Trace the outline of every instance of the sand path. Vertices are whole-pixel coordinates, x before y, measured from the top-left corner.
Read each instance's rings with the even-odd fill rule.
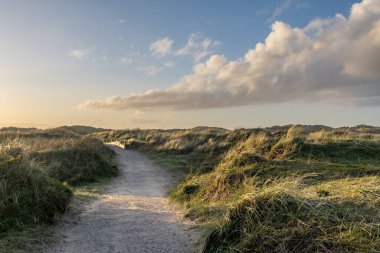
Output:
[[[129,252],[133,253],[154,252],[179,252],[183,253],[196,251],[195,242],[197,236],[193,224],[183,219],[176,208],[168,202],[167,193],[176,181],[175,177],[166,170],[155,165],[143,155],[136,151],[124,150],[115,146],[110,147],[116,152],[120,170],[120,175],[109,183],[104,193],[100,194],[98,199],[91,201],[87,201],[83,204],[75,207],[67,217],[58,230],[59,241],[45,252],[49,253],[63,252],[88,253],[100,252],[104,253]]]

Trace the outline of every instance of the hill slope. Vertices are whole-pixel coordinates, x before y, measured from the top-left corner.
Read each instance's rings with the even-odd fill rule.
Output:
[[[321,126],[285,126],[262,129],[239,129],[233,131],[203,128],[167,131],[159,130],[132,130],[105,132],[96,134],[105,140],[117,140],[125,144],[126,148],[138,148],[155,158],[170,169],[180,169],[188,172],[188,176],[171,192],[171,197],[186,209],[188,217],[207,224],[207,235],[204,239],[204,252],[377,252],[380,248],[380,144],[379,127],[360,126],[352,128],[332,128]]]

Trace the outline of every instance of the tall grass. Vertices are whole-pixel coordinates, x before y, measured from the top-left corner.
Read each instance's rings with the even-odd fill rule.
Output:
[[[115,140],[125,143],[127,148],[135,148],[151,154],[164,164],[172,163],[174,168],[188,168],[189,174],[170,194],[171,198],[183,205],[189,217],[205,223],[208,228],[204,237],[203,252],[380,252],[380,246],[380,128],[365,126],[337,128],[331,128],[323,126],[295,126],[289,125],[260,129],[238,129],[231,131],[220,129],[154,130],[130,130],[98,133],[97,135],[106,140]]]
[[[304,194],[303,189],[307,186],[300,186],[300,180],[279,180],[258,189],[254,192],[242,198],[236,206],[230,209],[226,220],[209,234],[204,245],[203,252],[373,252],[380,247],[380,208],[367,200],[337,201],[333,199],[324,199]]]
[[[113,151],[105,147],[99,139],[93,138],[83,138],[74,142],[65,143],[66,145],[59,148],[57,147],[52,149],[36,151],[31,153],[30,156],[34,161],[40,164],[49,175],[61,181],[66,182],[72,185],[76,185],[84,183],[93,182],[102,177],[109,177],[116,176],[118,172],[117,168],[112,159],[114,155]]]
[[[44,223],[52,224],[58,215],[64,213],[71,197],[71,190],[55,179],[50,177],[38,167],[26,159],[19,149],[2,149],[0,153],[0,234],[7,232],[13,229],[19,230],[29,225]]]
[[[72,187],[84,186],[88,183],[97,182],[116,175],[118,171],[113,159],[115,153],[109,149],[97,138],[81,136],[82,132],[93,132],[98,130],[85,127],[65,127],[49,130],[6,128],[0,129],[0,251],[14,252],[13,251],[27,252],[34,249],[30,242],[35,238],[43,238],[47,235],[42,232],[41,226],[53,224],[57,218],[65,212],[67,208],[72,195]],[[25,235],[26,231],[33,231],[36,230],[36,235]],[[23,244],[28,244],[28,247],[22,247]]]
[[[52,177],[64,182],[74,185],[96,181],[98,177],[111,177],[117,175],[117,168],[112,159],[114,155],[113,151],[104,146],[101,140],[91,137],[63,138],[43,138],[39,137],[31,138],[25,138],[25,136],[20,136],[13,139],[6,139],[1,145],[5,148],[10,148],[19,150],[29,159],[35,163]]]

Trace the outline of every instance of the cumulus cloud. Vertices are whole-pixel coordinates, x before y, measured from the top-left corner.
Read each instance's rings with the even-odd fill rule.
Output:
[[[193,56],[196,62],[198,62],[203,58],[213,53],[214,48],[222,44],[218,41],[208,38],[204,38],[198,34],[191,34],[188,40],[186,45],[182,48],[176,51],[176,55],[182,56],[189,55]]]
[[[334,18],[323,20],[313,20],[303,28],[294,28],[282,22],[275,22],[272,26],[272,30],[263,43],[259,43],[238,60],[227,60],[223,55],[213,55],[206,62],[195,65],[193,73],[184,77],[177,83],[165,90],[149,90],[144,93],[110,97],[100,101],[92,100],[83,103],[81,107],[94,110],[105,109],[114,110],[159,108],[176,110],[227,107],[269,103],[292,102],[319,102],[376,106],[380,106],[380,0],[364,0],[360,3],[354,4],[348,17],[337,14]]]
[[[89,58],[95,49],[96,48],[92,47],[90,48],[86,48],[72,49],[68,54],[69,57],[75,58],[79,60],[81,60]]]
[[[149,48],[150,48],[150,51],[154,54],[152,55],[160,56],[164,56],[170,53],[171,51],[172,46],[174,42],[174,41],[167,37],[167,38],[160,39],[152,43],[151,44]]]

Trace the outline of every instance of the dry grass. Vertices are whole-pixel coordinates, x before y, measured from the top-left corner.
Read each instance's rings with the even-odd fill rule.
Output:
[[[103,137],[131,143],[127,148],[137,148],[150,154],[166,164],[171,163],[180,169],[188,168],[189,175],[171,193],[172,198],[182,204],[187,211],[187,217],[200,221],[208,227],[204,240],[204,252],[380,252],[380,181],[380,146],[379,137],[380,129],[366,126],[334,129],[322,126],[286,126],[261,129],[239,129],[232,131],[210,129],[176,130],[130,130],[99,134]]]
[[[378,178],[373,178],[369,183],[367,179],[359,181],[367,183],[358,187],[368,192],[366,196],[362,195],[363,190],[352,189],[352,185],[358,183],[347,179],[340,183],[342,192],[348,188],[351,194],[343,193],[337,194],[333,191],[331,197],[320,197],[316,191],[321,188],[327,191],[332,187],[336,186],[335,182],[310,187],[302,184],[302,178],[288,179],[274,181],[257,188],[252,192],[241,197],[241,201],[229,211],[228,215],[223,224],[210,233],[204,246],[204,252],[373,252],[380,247],[380,213],[378,195],[380,188]]]
[[[71,130],[90,131],[94,129],[68,127],[49,130],[27,129],[16,129],[12,128],[0,129],[0,252],[31,252],[37,249],[50,233],[44,233],[40,231],[48,231],[47,226],[54,223],[57,217],[65,212],[72,193],[71,186],[80,184],[82,187],[75,187],[75,192],[88,193],[89,189],[100,188],[92,186],[97,182],[103,182],[104,178],[111,177],[117,174],[117,169],[113,161],[114,153],[103,145],[99,139],[81,136]],[[88,187],[89,182],[95,183]]]
[[[18,149],[15,150],[10,149],[6,150],[2,150],[0,156],[0,233],[4,233],[14,229],[19,230],[29,225],[43,223],[53,223],[57,214],[63,213],[66,209],[71,195],[70,189],[49,176],[34,165],[21,154]]]

